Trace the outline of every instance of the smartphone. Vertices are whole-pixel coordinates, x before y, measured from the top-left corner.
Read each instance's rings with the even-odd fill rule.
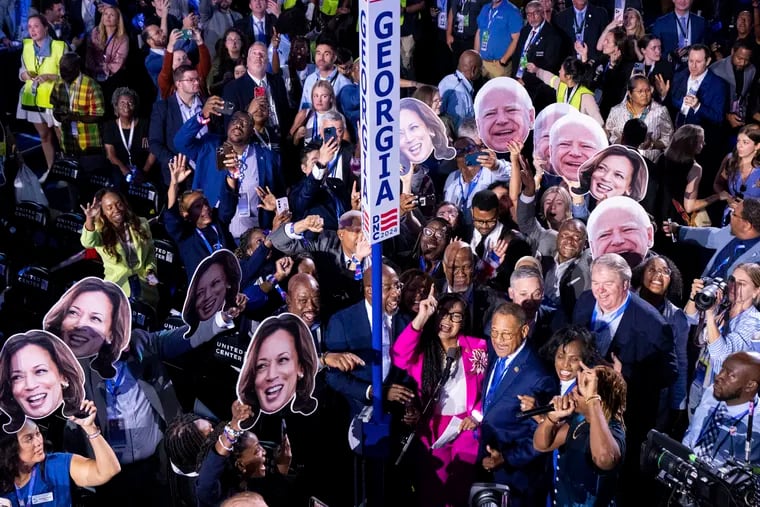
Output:
[[[286,211],[289,211],[289,204],[288,199],[287,197],[284,197],[276,199],[276,213],[279,214]],[[284,424],[284,419],[283,422]]]
[[[193,31],[190,29],[183,29],[181,32],[181,38],[184,40],[192,40],[193,36]]]
[[[468,166],[475,166],[480,165],[477,159],[481,156],[488,156],[488,152],[481,151],[475,153],[469,154],[465,156],[465,164]]]
[[[228,170],[224,163],[224,161],[229,154],[233,153],[233,149],[232,146],[225,142],[216,149],[216,154],[217,170],[221,171]]]
[[[228,116],[232,115],[235,109],[235,105],[233,102],[224,100],[224,107],[220,110],[221,114]]]
[[[287,427],[285,419],[283,419],[285,418],[281,419],[281,442],[284,441],[287,434]]]
[[[266,97],[266,91],[265,87],[261,86],[256,86],[254,89],[254,98]]]
[[[336,138],[337,136],[336,128],[334,127],[328,127],[324,129],[324,142],[326,143],[332,138]]]
[[[415,196],[414,200],[414,204],[419,207],[423,207],[432,206],[435,202],[435,195],[425,195],[423,196]]]
[[[329,507],[328,505],[315,497],[311,496],[309,503],[309,507]]]
[[[645,75],[645,64],[642,62],[638,62],[634,64],[633,68],[632,75]]]

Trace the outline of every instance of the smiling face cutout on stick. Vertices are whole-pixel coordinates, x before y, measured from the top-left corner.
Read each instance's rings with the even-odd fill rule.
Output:
[[[289,404],[291,412],[309,415],[317,409],[317,400],[313,396],[316,375],[318,371],[318,359],[312,335],[308,327],[300,317],[290,313],[284,313],[265,319],[257,328],[246,353],[243,366],[238,379],[237,392],[239,401],[252,407],[254,416],[252,421],[246,421],[245,426],[249,428],[255,424],[260,412],[269,413],[278,412]]]
[[[557,120],[552,126],[549,135],[549,168],[554,174],[572,182],[578,182],[578,173],[580,166],[600,150],[608,146],[609,142],[603,129],[593,118],[584,114],[571,114]]]
[[[5,343],[0,353],[0,409],[9,419],[2,428],[8,433],[15,433],[23,427],[26,418],[39,419],[49,416],[63,404],[65,416],[77,414],[84,396],[84,373],[72,350],[60,339],[51,333],[40,330],[33,330],[14,335]]]
[[[131,309],[128,298],[117,284],[94,277],[89,277],[79,281],[67,291],[49,311],[43,320],[43,328],[61,338],[78,359],[96,356],[89,366],[103,378],[113,378],[115,374],[114,364],[129,345],[131,333]]]
[[[487,147],[499,153],[509,152],[509,143],[513,141],[525,142],[534,125],[535,117],[535,110],[529,95],[522,85],[512,78],[504,77],[490,79],[480,90],[474,100],[474,107],[479,136]]]
[[[240,290],[240,285],[242,276],[239,261],[231,251],[223,249],[215,252],[200,263],[196,269],[187,292],[187,296],[183,307],[182,316],[189,328],[185,335],[186,339],[194,334],[200,324],[213,318],[217,312],[235,306],[235,299]]]
[[[421,101],[413,98],[404,98],[400,100],[399,119],[399,143],[401,170],[404,175],[415,165],[421,164],[433,154],[437,160],[451,160],[455,155],[455,150],[449,143],[444,124],[428,105]]]

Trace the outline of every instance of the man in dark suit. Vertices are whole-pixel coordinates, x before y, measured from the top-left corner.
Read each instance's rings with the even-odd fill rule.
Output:
[[[161,168],[162,179],[165,186],[169,188],[170,182],[169,162],[178,152],[174,143],[174,137],[186,120],[200,113],[204,104],[200,97],[200,84],[197,70],[189,66],[182,66],[174,71],[175,86],[177,90],[164,101],[158,101],[153,108],[151,118],[149,133],[149,140],[150,152],[156,156]]]
[[[696,124],[702,126],[705,130],[705,138],[710,140],[714,143],[722,137],[719,132],[727,111],[728,89],[727,83],[708,68],[711,60],[709,47],[701,44],[697,44],[690,47],[688,54],[688,68],[675,74],[670,92],[670,108],[673,115],[676,128],[684,124]]]
[[[256,42],[262,42],[267,46],[270,44],[277,18],[274,14],[267,13],[267,0],[249,0],[249,7],[251,10],[251,14],[240,19],[234,23],[234,27],[240,29],[246,37],[249,44]]]
[[[517,395],[530,395],[536,399],[539,406],[548,403],[559,388],[553,376],[548,373],[538,355],[526,344],[529,328],[525,311],[516,303],[505,303],[495,310],[491,326],[491,345],[489,352],[489,365],[484,384],[482,422],[480,428],[480,441],[479,460],[486,471],[492,473],[494,482],[508,485],[510,489],[510,506],[517,507],[541,505],[546,499],[549,477],[546,472],[547,456],[535,450],[533,446],[533,437],[537,424],[531,418],[517,419],[521,407]]]
[[[656,404],[662,389],[671,386],[677,375],[677,367],[671,328],[657,310],[629,290],[630,286],[631,270],[625,260],[617,254],[611,253],[599,256],[591,263],[592,289],[581,295],[575,308],[573,323],[589,327],[596,335],[597,348],[600,354],[610,360],[615,358],[622,363],[622,372],[628,387],[625,418],[627,449],[638,450],[648,431],[655,426],[657,413]],[[628,452],[625,459],[624,471],[621,475],[624,495],[628,498],[640,498],[635,489],[639,483],[639,452]]]
[[[674,0],[674,11],[660,17],[653,23],[651,31],[661,40],[663,59],[674,53],[678,57],[683,56],[684,49],[695,44],[706,44],[708,34],[706,20],[702,17],[690,12],[693,0]]]
[[[573,0],[572,7],[559,12],[555,17],[555,25],[564,36],[565,47],[573,48],[576,41],[584,43],[588,48],[588,57],[595,60],[602,54],[595,49],[597,42],[609,21],[609,14],[603,8],[588,4],[588,0]],[[569,54],[575,54],[574,50],[570,49]]]
[[[520,62],[524,55],[526,62],[534,63],[538,67],[556,74],[561,63],[563,55],[561,47],[562,43],[562,38],[555,27],[545,21],[541,2],[537,0],[532,0],[525,7],[525,14],[527,23],[520,32],[516,49],[512,57],[512,78],[523,78],[527,87],[532,80],[539,81],[534,74],[526,73],[519,74]]]
[[[336,312],[356,303],[362,297],[362,263],[372,250],[361,232],[361,214],[357,211],[348,211],[341,216],[337,232],[324,229],[324,221],[317,215],[311,215],[294,223],[288,223],[272,232],[270,239],[275,248],[289,255],[296,255],[303,252],[309,252],[313,255],[315,264],[321,280],[330,282],[330,290],[322,294],[323,314],[325,320]],[[308,232],[319,234],[315,239],[306,239],[303,234]]]
[[[246,63],[247,73],[241,77],[228,83],[223,90],[223,98],[234,103],[236,111],[247,111],[248,107],[254,96],[256,88],[263,88],[268,101],[270,114],[268,125],[274,130],[276,139],[272,139],[271,142],[280,144],[282,128],[288,128],[292,123],[292,113],[289,106],[285,84],[281,75],[265,72],[268,64],[267,47],[262,43],[256,42],[249,48]],[[229,116],[224,121],[228,122]]]

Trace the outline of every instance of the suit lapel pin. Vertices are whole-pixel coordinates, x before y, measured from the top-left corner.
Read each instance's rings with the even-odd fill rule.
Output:
[[[513,370],[516,373],[520,372],[519,371],[519,367],[517,366],[515,366]]]

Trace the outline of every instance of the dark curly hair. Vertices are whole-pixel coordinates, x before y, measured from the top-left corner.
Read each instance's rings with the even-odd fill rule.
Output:
[[[200,430],[195,424],[195,421],[202,419],[199,415],[190,413],[178,415],[169,424],[166,430],[165,437],[165,443],[167,455],[171,463],[179,469],[182,473],[187,474],[197,471],[200,464],[198,460],[199,455],[203,448],[206,438]]]
[[[315,376],[318,370],[318,359],[311,332],[304,322],[297,316],[291,313],[283,313],[277,316],[268,317],[260,324],[255,333],[254,339],[250,342],[239,378],[237,388],[238,397],[241,402],[251,407],[254,414],[253,419],[257,419],[261,408],[255,389],[256,369],[256,364],[263,342],[278,330],[282,330],[292,335],[298,361],[303,371],[303,376],[297,379],[295,397],[291,404],[291,411],[309,415],[317,409],[317,401],[313,394],[315,383]]]
[[[110,193],[116,196],[122,203],[124,207],[124,223],[125,227],[129,228],[131,233],[136,234],[140,240],[147,241],[151,239],[150,228],[143,228],[140,217],[133,212],[124,196],[117,190],[110,188],[105,188],[98,191],[95,195],[95,198],[99,204],[105,195]],[[120,242],[120,234],[111,222],[103,217],[102,212],[96,221],[96,230],[100,231],[102,238],[105,252],[109,255],[115,258],[117,263],[121,262],[121,256],[117,250],[117,246]]]
[[[11,376],[11,360],[18,351],[30,345],[35,345],[45,350],[54,362],[61,376],[68,384],[62,387],[63,401],[63,412],[65,416],[74,416],[79,414],[81,404],[85,396],[84,387],[84,373],[80,365],[69,348],[61,339],[46,331],[38,330],[32,330],[11,336],[0,351],[0,409],[8,416],[9,421],[3,425],[3,430],[7,433],[16,433],[22,428],[26,420],[26,415],[14,397]]]
[[[561,328],[554,333],[546,344],[541,347],[539,354],[549,363],[554,364],[555,356],[559,349],[563,349],[572,342],[579,341],[581,345],[581,360],[588,366],[593,366],[597,364],[605,363],[597,351],[595,337],[587,328],[577,325],[569,325]]]
[[[631,286],[643,290],[647,290],[643,285],[643,276],[645,271],[655,260],[660,259],[664,261],[671,272],[670,279],[670,283],[667,291],[666,298],[677,305],[681,303],[683,288],[683,277],[677,265],[669,258],[663,255],[656,255],[639,264],[632,272]]]
[[[436,386],[443,373],[444,359],[446,352],[443,347],[438,336],[440,322],[445,314],[459,302],[463,307],[463,320],[460,325],[459,335],[464,335],[470,324],[466,300],[461,295],[454,293],[447,293],[440,297],[434,318],[429,319],[422,330],[421,337],[417,345],[416,354],[423,356],[422,377],[421,389],[423,397],[423,404],[433,395]]]
[[[609,420],[617,420],[622,426],[624,423],[623,417],[626,409],[627,384],[622,375],[609,366],[601,365],[595,366],[598,381],[597,384],[597,393],[601,398],[601,405],[606,418]]]
[[[417,279],[423,279],[423,285],[424,293],[428,293],[433,282],[433,278],[422,270],[416,268],[412,268],[403,272],[399,277],[399,281],[403,286],[399,300],[399,311],[410,315],[414,314],[411,308],[406,307],[404,303],[407,292],[413,289],[412,282]]]
[[[20,473],[22,463],[19,458],[20,447],[17,433],[8,433],[0,432],[0,490],[6,492],[14,490],[15,484],[14,480]],[[45,460],[38,464],[40,471],[39,478],[45,478]],[[45,447],[45,452],[48,451],[47,441]],[[36,424],[30,421],[31,424]]]
[[[104,341],[96,356],[90,363],[90,367],[106,380],[116,376],[116,371],[113,365],[119,358],[123,350],[128,346],[131,336],[131,311],[129,302],[125,294],[119,286],[114,283],[94,277],[89,277],[79,281],[67,291],[49,311],[44,318],[43,325],[44,329],[62,338],[62,322],[73,303],[81,294],[91,292],[99,292],[109,299],[113,308],[111,318],[111,344]]]

